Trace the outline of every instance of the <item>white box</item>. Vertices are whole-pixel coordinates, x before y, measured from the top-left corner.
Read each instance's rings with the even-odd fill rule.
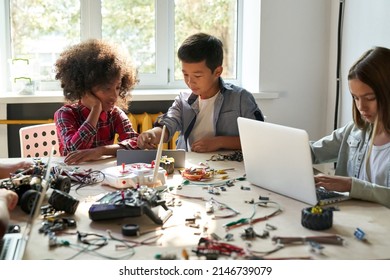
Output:
[[[166,171],[161,167],[159,167],[157,174],[156,182],[153,182],[154,172],[154,168],[151,164],[141,163],[132,164],[122,165],[111,167],[101,170],[105,176],[105,183],[113,187],[122,189],[125,188],[137,188],[137,185],[140,186],[144,185],[152,187],[166,184]]]

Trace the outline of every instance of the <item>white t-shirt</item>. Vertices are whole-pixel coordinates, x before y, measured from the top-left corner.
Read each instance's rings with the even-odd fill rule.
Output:
[[[379,185],[386,186],[387,184],[387,163],[389,162],[390,152],[390,143],[380,146],[373,146],[371,152],[369,163],[369,169],[366,168],[366,159],[363,163],[362,168],[362,172],[360,172],[359,179],[371,182]]]
[[[189,136],[187,145],[188,147],[188,151],[191,151],[191,145],[196,141],[203,138],[207,137],[211,137],[215,136],[215,129],[213,121],[214,115],[214,105],[215,101],[220,94],[220,91],[212,97],[207,99],[201,99],[201,97],[198,98],[199,106],[199,112],[196,117],[196,120],[193,128]]]

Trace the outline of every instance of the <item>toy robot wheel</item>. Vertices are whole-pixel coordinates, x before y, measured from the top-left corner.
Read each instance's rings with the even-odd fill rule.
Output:
[[[36,190],[30,189],[23,193],[23,194],[20,199],[20,206],[23,211],[28,214],[32,213],[35,209],[34,210],[34,205],[35,205],[40,193]]]
[[[26,191],[31,190],[31,188],[30,184],[22,184],[20,185],[16,188],[14,189],[18,196],[19,197],[18,204],[19,206],[21,203],[21,198],[25,192],[28,192]]]
[[[74,198],[66,192],[55,189],[54,189],[48,201],[53,207],[55,210],[60,211],[64,211],[69,214],[73,214],[76,212],[79,202],[78,200]]]
[[[56,179],[54,183],[53,188],[64,192],[67,193],[69,193],[71,188],[71,180],[69,177],[65,176],[59,175],[57,179]]]
[[[323,230],[328,229],[332,227],[333,217],[333,211],[332,211],[328,209],[323,209],[321,213],[313,213],[312,211],[312,207],[310,207],[302,209],[301,224],[306,228],[314,230]]]

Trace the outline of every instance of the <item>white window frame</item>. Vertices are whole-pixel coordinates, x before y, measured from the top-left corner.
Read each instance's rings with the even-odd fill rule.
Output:
[[[9,0],[1,1],[0,12],[0,64],[1,62],[0,71],[0,79],[1,91],[5,91],[10,90],[11,87],[9,78],[10,74],[8,63],[8,59],[11,53],[10,44],[10,27],[8,19],[9,17]]]
[[[236,72],[237,76],[237,80],[225,80],[245,88],[254,93],[259,93],[260,53],[260,11],[261,1],[255,0],[238,0],[237,59]],[[141,83],[136,88],[141,90],[170,89],[185,89],[186,87],[183,81],[178,82],[174,80],[174,56],[176,52],[172,51],[174,47],[174,35],[172,31],[174,30],[174,19],[173,15],[174,7],[174,0],[156,0],[156,21],[156,52],[156,74],[140,74]],[[0,78],[1,92],[9,91],[11,87],[9,75],[8,59],[11,55],[9,16],[9,0],[1,1],[0,12],[0,60],[2,64],[6,63],[6,67],[0,67]],[[100,0],[81,0],[81,41],[91,38],[101,38],[101,4]],[[93,17],[93,23],[90,21]]]

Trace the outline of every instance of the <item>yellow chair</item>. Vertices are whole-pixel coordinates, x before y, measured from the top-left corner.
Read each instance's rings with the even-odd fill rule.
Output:
[[[180,134],[180,133],[178,130],[171,139],[169,143],[170,150],[171,149],[176,149],[176,142]]]
[[[129,113],[128,116],[133,125],[133,128],[139,133],[141,133],[149,129],[153,128],[153,124],[156,120],[158,116],[162,114],[161,112],[156,114],[149,114],[145,112],[141,114],[133,114]],[[168,149],[168,143],[164,143],[163,145],[163,149]]]
[[[131,115],[136,119],[137,127],[137,132],[141,133],[149,129],[153,128],[153,122],[152,115],[145,112],[146,113],[138,114],[128,114]]]
[[[49,156],[52,148],[54,145],[54,155],[59,155],[59,148],[55,122],[54,123],[41,124],[29,126],[20,128],[19,132],[21,153],[21,157],[25,158],[30,157],[44,157]]]

